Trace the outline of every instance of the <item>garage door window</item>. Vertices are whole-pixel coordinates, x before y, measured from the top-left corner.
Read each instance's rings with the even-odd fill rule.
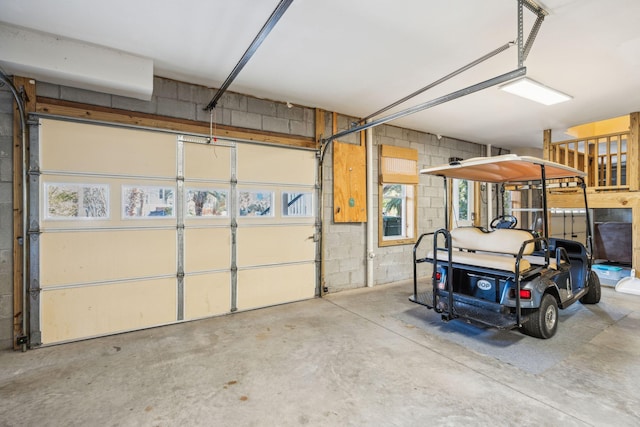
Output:
[[[274,193],[269,191],[239,191],[239,215],[242,217],[269,217],[274,216],[273,205]]]
[[[109,219],[109,189],[108,185],[104,185],[67,183],[45,183],[45,190],[46,197],[45,202],[45,219]]]
[[[187,189],[185,199],[186,213],[188,217],[228,217],[228,192],[224,190],[212,189]]]
[[[175,216],[174,209],[174,189],[169,187],[151,186],[122,186],[122,193],[123,199],[122,201],[124,218],[142,218],[165,217],[171,217]]]
[[[314,216],[313,205],[313,194],[310,192],[304,192],[300,193],[294,192],[282,192],[282,216],[309,217]]]

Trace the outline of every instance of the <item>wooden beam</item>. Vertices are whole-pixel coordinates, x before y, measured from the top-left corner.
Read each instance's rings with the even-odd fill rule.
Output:
[[[324,110],[316,108],[315,111],[315,136],[316,148],[320,148],[322,138],[323,138],[325,130],[325,119]]]
[[[21,130],[20,113],[14,101],[13,128],[13,254],[13,343],[14,349],[20,349],[15,338],[27,332],[22,330],[23,312],[23,297],[22,293],[23,283],[23,275],[27,273],[23,270],[24,248],[28,241],[28,236],[23,236],[23,214],[25,207],[23,203],[23,174],[28,172],[23,170],[23,151]],[[25,109],[26,114],[35,110],[36,100],[36,88],[35,81],[24,77],[14,76],[13,84],[20,92],[24,91]],[[26,134],[25,139],[27,144],[26,148],[28,151],[28,129],[23,129]]]
[[[551,129],[547,129],[543,131],[543,159],[546,160],[550,160],[554,161],[554,160],[551,156]]]
[[[129,111],[59,100],[50,98],[38,97],[37,101],[36,110],[39,113],[119,124],[205,135],[209,135],[209,123],[197,121]],[[316,143],[313,137],[306,137],[256,130],[252,130],[223,125],[217,125],[216,137],[234,139],[316,149]]]
[[[627,175],[630,191],[640,191],[640,173],[638,169],[640,168],[640,112],[634,112],[630,114],[630,133],[627,148]]]

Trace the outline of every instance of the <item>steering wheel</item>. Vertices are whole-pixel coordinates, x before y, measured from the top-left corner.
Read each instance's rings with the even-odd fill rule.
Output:
[[[490,224],[491,228],[496,229],[502,229],[515,228],[518,222],[517,218],[512,215],[502,215],[493,219]]]

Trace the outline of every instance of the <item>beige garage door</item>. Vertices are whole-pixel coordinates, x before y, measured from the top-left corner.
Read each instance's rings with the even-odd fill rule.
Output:
[[[184,321],[315,297],[317,282],[315,230],[316,206],[315,182],[316,162],[313,152],[232,142],[207,143],[206,139],[171,134],[41,118],[37,139],[32,139],[31,165],[39,165],[40,174],[32,174],[30,204],[30,321],[32,345],[58,343]]]

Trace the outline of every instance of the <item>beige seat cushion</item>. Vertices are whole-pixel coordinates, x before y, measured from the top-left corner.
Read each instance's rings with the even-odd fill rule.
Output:
[[[519,252],[524,242],[533,238],[529,231],[510,229],[499,229],[489,232],[485,232],[475,227],[461,227],[450,230],[452,245],[452,262],[511,272],[515,274],[516,266],[516,256]],[[520,272],[531,269],[531,262],[523,257],[520,262]],[[535,243],[529,243],[524,247],[523,256],[531,255],[535,248]],[[448,258],[447,251],[438,251],[438,260],[447,262]],[[427,253],[427,258],[433,259],[433,251]]]

